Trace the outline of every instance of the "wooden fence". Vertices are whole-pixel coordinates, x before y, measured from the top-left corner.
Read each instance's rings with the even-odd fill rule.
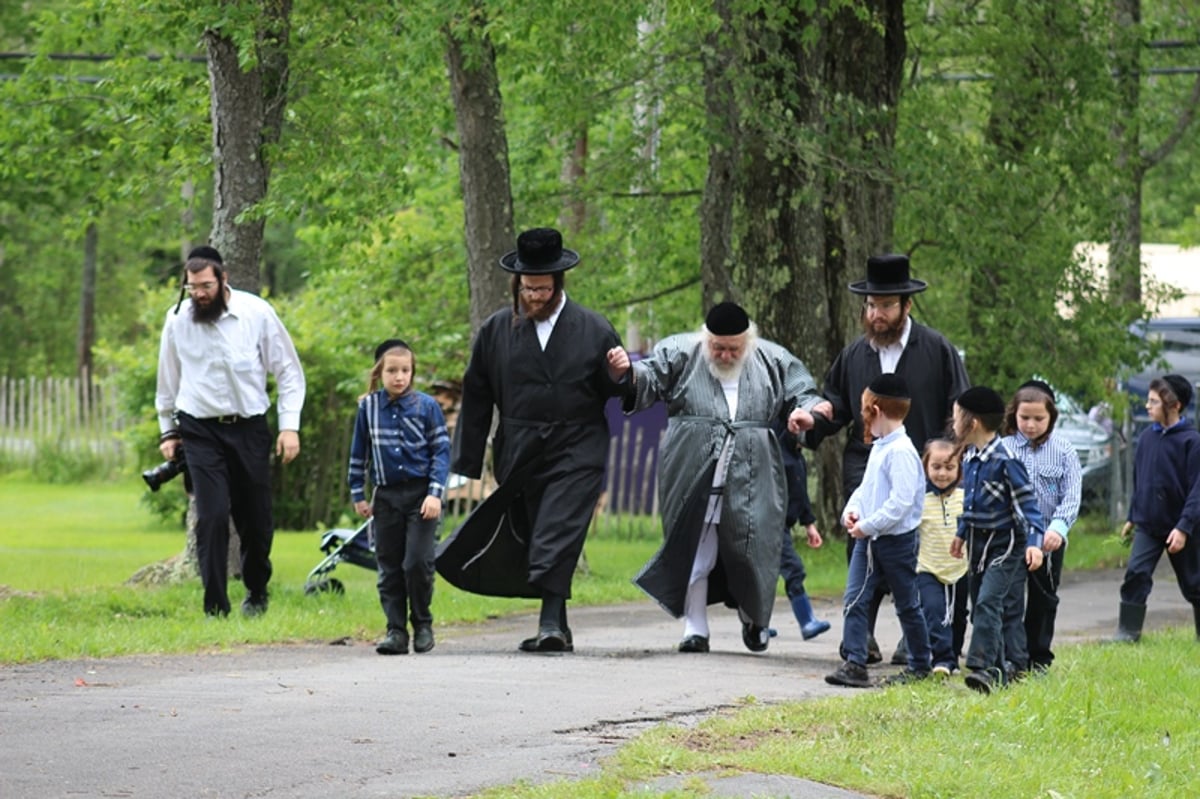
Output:
[[[0,377],[0,453],[7,462],[23,462],[34,458],[39,447],[54,446],[68,450],[87,449],[98,455],[119,457],[123,449],[120,433],[126,428],[126,420],[120,410],[116,389],[110,385],[90,380],[87,375],[65,378],[29,378],[17,379]]]

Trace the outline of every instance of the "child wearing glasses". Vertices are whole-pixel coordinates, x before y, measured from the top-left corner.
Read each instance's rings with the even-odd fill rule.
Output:
[[[1183,415],[1194,394],[1191,382],[1180,374],[1169,374],[1150,382],[1146,407],[1152,423],[1140,436],[1136,445],[1132,495],[1128,517],[1122,531],[1123,538],[1133,531],[1133,540],[1125,575],[1121,586],[1118,629],[1114,641],[1135,642],[1140,640],[1155,569],[1165,549],[1177,579],[1181,593],[1193,606],[1197,635],[1200,639],[1200,545],[1192,539],[1200,524],[1200,433]]]
[[[411,389],[416,357],[410,347],[401,339],[390,339],[377,346],[367,393],[359,399],[349,459],[348,482],[355,511],[364,518],[373,518],[375,553],[378,573],[377,588],[387,624],[386,636],[375,645],[379,655],[407,654],[409,645],[408,622],[413,626],[413,652],[424,653],[434,648],[431,606],[434,586],[435,548],[449,466],[450,442],[441,407],[433,397]],[[374,489],[370,502],[365,496],[368,478]]]

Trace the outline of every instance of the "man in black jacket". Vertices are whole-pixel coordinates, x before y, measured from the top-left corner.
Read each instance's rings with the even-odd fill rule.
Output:
[[[910,259],[901,253],[869,257],[866,280],[849,284],[849,291],[864,298],[861,315],[863,335],[846,347],[837,357],[825,377],[822,393],[834,410],[828,419],[814,413],[815,426],[805,441],[811,448],[848,426],[849,431],[843,455],[843,500],[847,499],[862,480],[871,446],[865,442],[861,410],[861,393],[879,374],[894,373],[902,377],[910,388],[913,404],[904,425],[918,452],[922,452],[926,441],[943,433],[950,419],[955,398],[970,385],[960,354],[942,334],[909,318],[914,295],[927,289],[926,282],[910,278]],[[871,663],[881,659],[872,634],[882,594],[877,594],[870,607]],[[961,643],[961,631],[955,639]]]
[[[436,561],[439,573],[458,588],[485,595],[540,598],[542,602],[537,634],[520,642],[521,652],[572,652],[573,638],[565,616],[573,575],[603,485],[610,435],[603,409],[608,398],[623,392],[623,384],[611,378],[606,352],[622,343],[607,318],[566,298],[563,273],[578,264],[579,254],[563,247],[560,232],[545,227],[520,233],[516,250],[500,258],[500,267],[512,274],[512,306],[490,315],[478,332],[462,385],[462,403],[453,439],[451,471],[474,478],[480,478],[494,409],[500,414],[492,445],[497,488],[441,547]]]

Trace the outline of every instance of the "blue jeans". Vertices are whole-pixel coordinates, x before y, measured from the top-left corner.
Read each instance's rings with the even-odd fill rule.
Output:
[[[867,659],[868,623],[870,599],[881,584],[886,584],[893,594],[895,607],[908,648],[908,668],[917,671],[929,671],[932,664],[929,638],[917,588],[917,573],[918,535],[913,531],[897,535],[886,535],[873,539],[856,539],[850,562],[844,601],[843,650],[847,660],[865,667]]]
[[[1025,566],[1025,536],[1012,530],[980,530],[972,529],[967,540],[969,551],[969,577],[972,631],[966,658],[966,667],[971,670],[995,668],[1004,670],[1005,652],[1003,622],[1005,604],[1018,580],[1023,591]]]
[[[957,584],[945,585],[936,575],[926,572],[920,572],[916,576],[921,607],[925,620],[931,648],[933,665],[958,666],[958,659],[955,653],[953,630],[953,616],[954,608],[958,603],[957,588],[962,587]],[[947,600],[947,593],[955,592],[953,606]],[[950,606],[950,613],[946,612]]]

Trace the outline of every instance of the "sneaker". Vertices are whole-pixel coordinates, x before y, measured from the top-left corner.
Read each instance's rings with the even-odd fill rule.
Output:
[[[958,671],[957,667],[952,664],[943,663],[939,663],[934,665],[931,671],[934,676],[944,678],[948,678]]]
[[[389,629],[385,637],[376,644],[376,650],[378,654],[385,655],[402,655],[408,653],[409,638],[406,632],[402,630]]]
[[[971,670],[964,679],[965,684],[973,690],[986,695],[1004,686],[1003,672],[999,668]]]
[[[881,684],[884,687],[896,685],[905,685],[929,679],[931,671],[920,671],[906,668],[906,669],[896,674],[890,676],[884,679]]]
[[[430,626],[421,626],[414,629],[413,644],[413,651],[417,653],[426,653],[433,649],[435,645],[434,635]]]
[[[844,661],[835,672],[826,675],[825,680],[828,684],[847,687],[866,688],[873,687],[865,666],[849,661]]]

